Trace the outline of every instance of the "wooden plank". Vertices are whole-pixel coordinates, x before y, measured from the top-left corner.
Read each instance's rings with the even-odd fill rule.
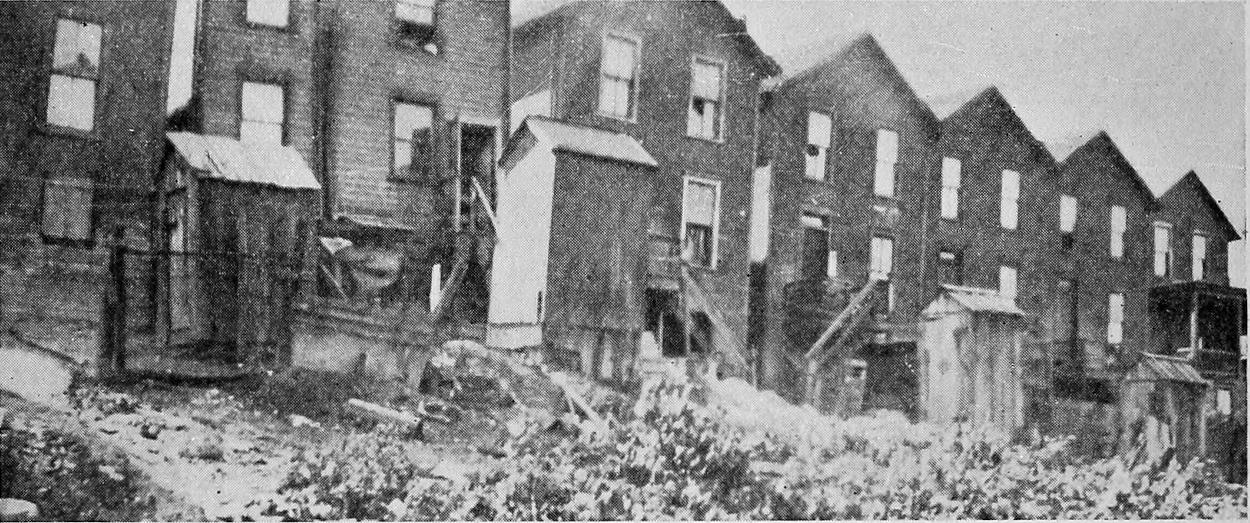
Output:
[[[499,226],[497,217],[491,208],[491,204],[484,191],[477,177],[471,178],[474,191],[478,197],[489,220],[495,233],[494,236],[498,242],[498,236]]]

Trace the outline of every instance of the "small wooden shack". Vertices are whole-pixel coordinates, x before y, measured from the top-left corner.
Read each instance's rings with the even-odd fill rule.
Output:
[[[1148,457],[1156,458],[1169,449],[1174,449],[1177,458],[1183,461],[1206,454],[1207,427],[1203,410],[1211,383],[1202,376],[1187,359],[1143,352],[1139,361],[1123,377],[1120,387],[1120,408],[1122,428],[1120,446],[1122,452],[1137,452],[1144,449]]]
[[[298,151],[290,147],[240,142],[235,138],[179,132],[167,134],[168,145],[157,183],[157,225],[153,245],[161,247],[155,258],[157,343],[213,352],[238,363],[284,363],[289,355],[291,309],[311,251],[312,235],[320,206],[320,185]]]
[[[922,313],[918,349],[920,409],[929,421],[939,423],[965,421],[978,425],[993,424],[1011,432],[1023,426],[1023,395],[1021,363],[1025,315],[1011,297],[1001,295],[995,290],[946,285],[938,296]]]

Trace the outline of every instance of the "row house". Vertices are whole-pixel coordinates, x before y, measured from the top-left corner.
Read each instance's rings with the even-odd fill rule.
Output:
[[[740,346],[746,332],[749,258],[749,226],[759,84],[780,70],[746,33],[744,24],[716,1],[672,2],[572,2],[517,26],[513,35],[512,117],[517,129],[507,150],[518,150],[517,158],[505,157],[507,182],[518,194],[500,196],[501,203],[545,193],[511,180],[530,177],[554,192],[531,213],[499,215],[505,226],[531,232],[501,239],[501,252],[537,253],[511,272],[495,272],[488,343],[497,346],[521,346],[545,341],[576,353],[583,368],[605,378],[628,379],[628,362],[643,332],[649,332],[662,356],[715,357],[741,368],[747,363]],[[527,155],[528,150],[545,156],[555,151],[554,167]],[[541,275],[533,286],[517,284],[518,276]],[[605,260],[603,271],[588,270],[594,259]],[[612,243],[597,238],[619,235]]]
[[[941,126],[933,112],[920,100],[872,36],[858,36],[821,63],[776,85],[768,94],[763,147],[771,161],[771,219],[764,320],[768,323],[758,352],[760,383],[793,398],[820,396],[822,401],[857,409],[865,394],[875,398],[875,405],[906,410],[906,391],[912,388],[909,355],[913,353],[917,334],[914,320],[930,296],[924,289],[934,267],[927,249],[928,181],[938,159],[934,153]],[[803,376],[823,375],[833,376],[832,382],[867,384],[877,390],[867,392],[853,387],[824,387],[820,393]]]
[[[172,2],[21,1],[0,3],[0,121],[0,214],[4,222],[0,235],[26,235],[49,244],[88,246],[114,223],[143,221],[148,208],[151,173],[158,167],[161,157],[173,9]]]
[[[322,187],[319,223],[318,293],[330,303],[365,312],[378,308],[396,315],[401,303],[419,303],[421,313],[433,312],[439,295],[455,295],[442,309],[475,324],[484,322],[493,235],[490,225],[496,163],[507,127],[509,2],[479,0],[402,0],[367,2],[340,0],[225,0],[202,2],[198,16],[191,101],[174,119],[177,130],[232,138],[241,142],[292,147],[300,153]],[[385,317],[376,310],[366,316]]]

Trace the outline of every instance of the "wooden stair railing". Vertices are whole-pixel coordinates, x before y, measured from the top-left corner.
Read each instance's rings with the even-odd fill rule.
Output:
[[[856,294],[825,330],[820,337],[809,349],[804,357],[806,363],[805,376],[805,392],[804,403],[815,404],[821,396],[823,381],[819,376],[821,368],[830,355],[838,354],[854,340],[859,339],[858,332],[865,319],[869,317],[878,297],[877,289],[881,280],[871,279]]]

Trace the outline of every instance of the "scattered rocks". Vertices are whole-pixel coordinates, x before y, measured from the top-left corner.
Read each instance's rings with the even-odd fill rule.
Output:
[[[183,448],[179,451],[179,456],[184,458],[211,461],[222,461],[225,455],[222,437],[214,432],[202,431],[188,438],[186,443]]]

